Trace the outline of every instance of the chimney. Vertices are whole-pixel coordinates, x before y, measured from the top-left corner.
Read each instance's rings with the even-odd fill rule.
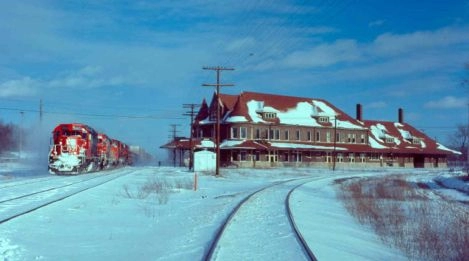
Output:
[[[404,109],[400,108],[398,110],[398,122],[401,124],[405,123],[404,122],[404,115],[403,110]]]
[[[356,107],[356,119],[359,121],[363,121],[362,112],[362,106],[361,104],[357,104]]]

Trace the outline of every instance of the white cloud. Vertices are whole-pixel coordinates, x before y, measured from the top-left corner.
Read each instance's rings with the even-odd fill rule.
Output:
[[[446,109],[459,108],[463,108],[467,106],[468,105],[468,101],[467,97],[462,97],[446,96],[442,98],[441,99],[427,102],[424,106],[425,108]]]
[[[357,44],[355,40],[339,40],[331,44],[323,44],[316,46],[310,50],[304,51],[298,51],[291,54],[286,57],[283,62],[286,66],[291,67],[323,67],[333,65],[338,63],[351,61],[355,61],[359,59],[361,55]]]
[[[469,44],[469,27],[465,27],[447,27],[432,31],[418,31],[407,34],[396,34],[386,33],[379,36],[371,43],[369,47],[372,52],[372,55],[387,56],[392,56],[400,54],[415,52],[421,52],[425,49],[433,49],[458,44]]]
[[[0,97],[4,97],[25,96],[31,96],[36,94],[37,92],[37,88],[39,85],[38,81],[32,79],[28,77],[23,77],[25,78],[15,80],[11,80],[4,82],[0,84]]]
[[[47,86],[53,88],[96,88],[106,86],[115,86],[124,84],[130,82],[125,80],[124,76],[115,76],[110,73],[106,73],[100,66],[86,66],[77,71],[68,73],[46,82]]]
[[[372,27],[378,27],[382,26],[385,22],[385,20],[376,20],[371,22],[367,25],[371,28]]]
[[[244,38],[235,40],[229,44],[228,45],[226,48],[226,50],[231,52],[236,51],[241,51],[244,49],[249,49],[255,46],[256,42],[254,38],[250,37],[246,37]]]

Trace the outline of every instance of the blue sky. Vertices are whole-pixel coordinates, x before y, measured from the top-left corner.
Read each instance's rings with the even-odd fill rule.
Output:
[[[365,119],[396,121],[398,107],[404,108],[405,121],[444,143],[458,124],[467,124],[468,90],[460,86],[462,79],[469,78],[469,71],[464,69],[464,64],[469,62],[469,1],[373,1],[369,0],[319,1],[211,1],[32,1],[0,1],[0,119],[4,122],[21,123],[24,127],[46,129],[44,136],[57,124],[63,122],[84,122],[124,142],[142,146],[148,151],[164,157],[157,148],[170,138],[170,124],[178,124],[179,135],[188,135],[189,119],[184,115],[183,103],[201,103],[203,98],[210,99],[214,89],[200,85],[215,82],[215,72],[201,70],[203,66],[233,66],[236,70],[222,73],[222,81],[236,85],[222,89],[226,94],[253,91],[325,99],[355,117],[355,105],[361,102]],[[42,98],[44,114],[43,121],[39,126],[39,102]],[[20,111],[25,112],[21,122]]]

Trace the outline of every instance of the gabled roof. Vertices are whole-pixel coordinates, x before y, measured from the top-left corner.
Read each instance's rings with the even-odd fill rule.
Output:
[[[434,140],[430,138],[425,134],[406,123],[383,121],[379,121],[365,120],[364,123],[369,130],[369,141],[372,148],[379,150],[385,150],[390,152],[395,151],[401,153],[407,153],[418,154],[422,153],[429,154],[451,154],[458,153],[438,143]]]
[[[195,122],[201,121],[209,116],[209,109],[207,103],[205,99],[203,99],[203,100],[200,107],[198,112],[195,118]]]
[[[224,108],[227,110],[231,111],[236,103],[238,99],[238,95],[232,95],[224,94],[220,93],[220,99]]]
[[[304,126],[327,126],[332,127],[336,123],[338,128],[351,128],[364,129],[364,124],[351,117],[328,102],[322,99],[297,97],[262,93],[248,92],[244,92],[239,95],[234,107],[230,112],[225,119],[226,122],[242,122],[267,123],[288,124]],[[272,119],[267,120],[262,117],[262,113],[275,113],[276,117]],[[320,117],[326,118],[326,121],[319,121]]]
[[[337,129],[350,129],[369,130],[368,143],[338,143],[335,149],[339,151],[360,152],[375,152],[443,155],[460,153],[445,147],[408,124],[395,122],[366,120],[360,121],[348,115],[324,99],[298,97],[250,92],[243,92],[238,95],[219,94],[220,102],[223,108],[221,116],[223,123],[235,123],[278,124],[314,127],[337,127]],[[286,146],[293,149],[334,150],[332,146],[314,146],[307,142],[303,144],[287,142],[285,144],[277,142],[263,144],[256,141],[226,140],[223,149],[236,148],[260,149]],[[203,103],[196,120],[200,124],[212,124],[208,119],[209,111],[214,108],[217,97],[215,92],[210,107]],[[268,115],[274,118],[265,117]]]

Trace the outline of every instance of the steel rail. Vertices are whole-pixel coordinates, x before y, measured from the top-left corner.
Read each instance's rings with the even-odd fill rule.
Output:
[[[0,224],[2,224],[27,214],[35,211],[42,208],[58,202],[78,194],[88,190],[94,188],[112,181],[118,178],[128,175],[134,172],[129,172],[127,173],[122,175],[118,175],[115,177],[110,178],[112,179],[107,179],[102,182],[95,184],[91,186],[80,189],[71,193],[67,193],[64,195],[58,198],[41,203],[38,205],[29,209],[0,220]]]
[[[2,186],[0,186],[0,189],[11,188],[9,187],[14,187],[31,184],[45,182],[55,178],[57,177],[46,176],[42,178],[35,178],[31,180],[27,180],[23,182],[7,182]]]
[[[285,203],[287,207],[288,216],[291,226],[292,226],[298,240],[308,258],[313,261],[317,261],[317,259],[313,253],[311,249],[304,238],[295,221],[291,210],[290,203],[291,194],[298,188],[309,182],[305,182],[296,186],[289,191],[285,200]]]
[[[255,195],[275,186],[302,179],[310,179],[310,177],[304,178],[291,179],[283,181],[276,182],[267,186],[261,188],[251,193],[244,198],[236,205],[222,224],[217,230],[214,239],[209,247],[204,254],[204,257],[201,259],[207,261],[212,260],[217,249],[221,238],[226,229],[228,228],[232,220],[237,214],[240,208],[254,197]],[[302,239],[298,238],[299,234],[297,232],[294,227],[292,227],[295,236],[300,244],[304,250],[305,255],[310,259],[316,261],[315,257],[312,253],[308,253],[308,248],[310,252],[311,251],[307,245],[305,247],[306,242]],[[292,190],[310,181],[306,181],[291,189]],[[292,219],[289,215],[292,213],[287,211],[287,216],[289,216],[290,224],[292,225],[291,221]],[[310,257],[313,255],[314,259]]]
[[[101,177],[103,177],[103,175],[99,175],[101,176],[92,176],[91,178],[68,184],[50,188],[45,189],[27,194],[26,194],[3,200],[0,201],[0,204],[3,203],[16,200],[19,199],[24,198],[35,195],[51,191],[66,187],[67,187],[78,184],[94,179]],[[109,173],[104,176],[111,175]],[[32,183],[27,183],[27,184],[31,184]],[[22,184],[25,185],[27,185],[26,184]]]

